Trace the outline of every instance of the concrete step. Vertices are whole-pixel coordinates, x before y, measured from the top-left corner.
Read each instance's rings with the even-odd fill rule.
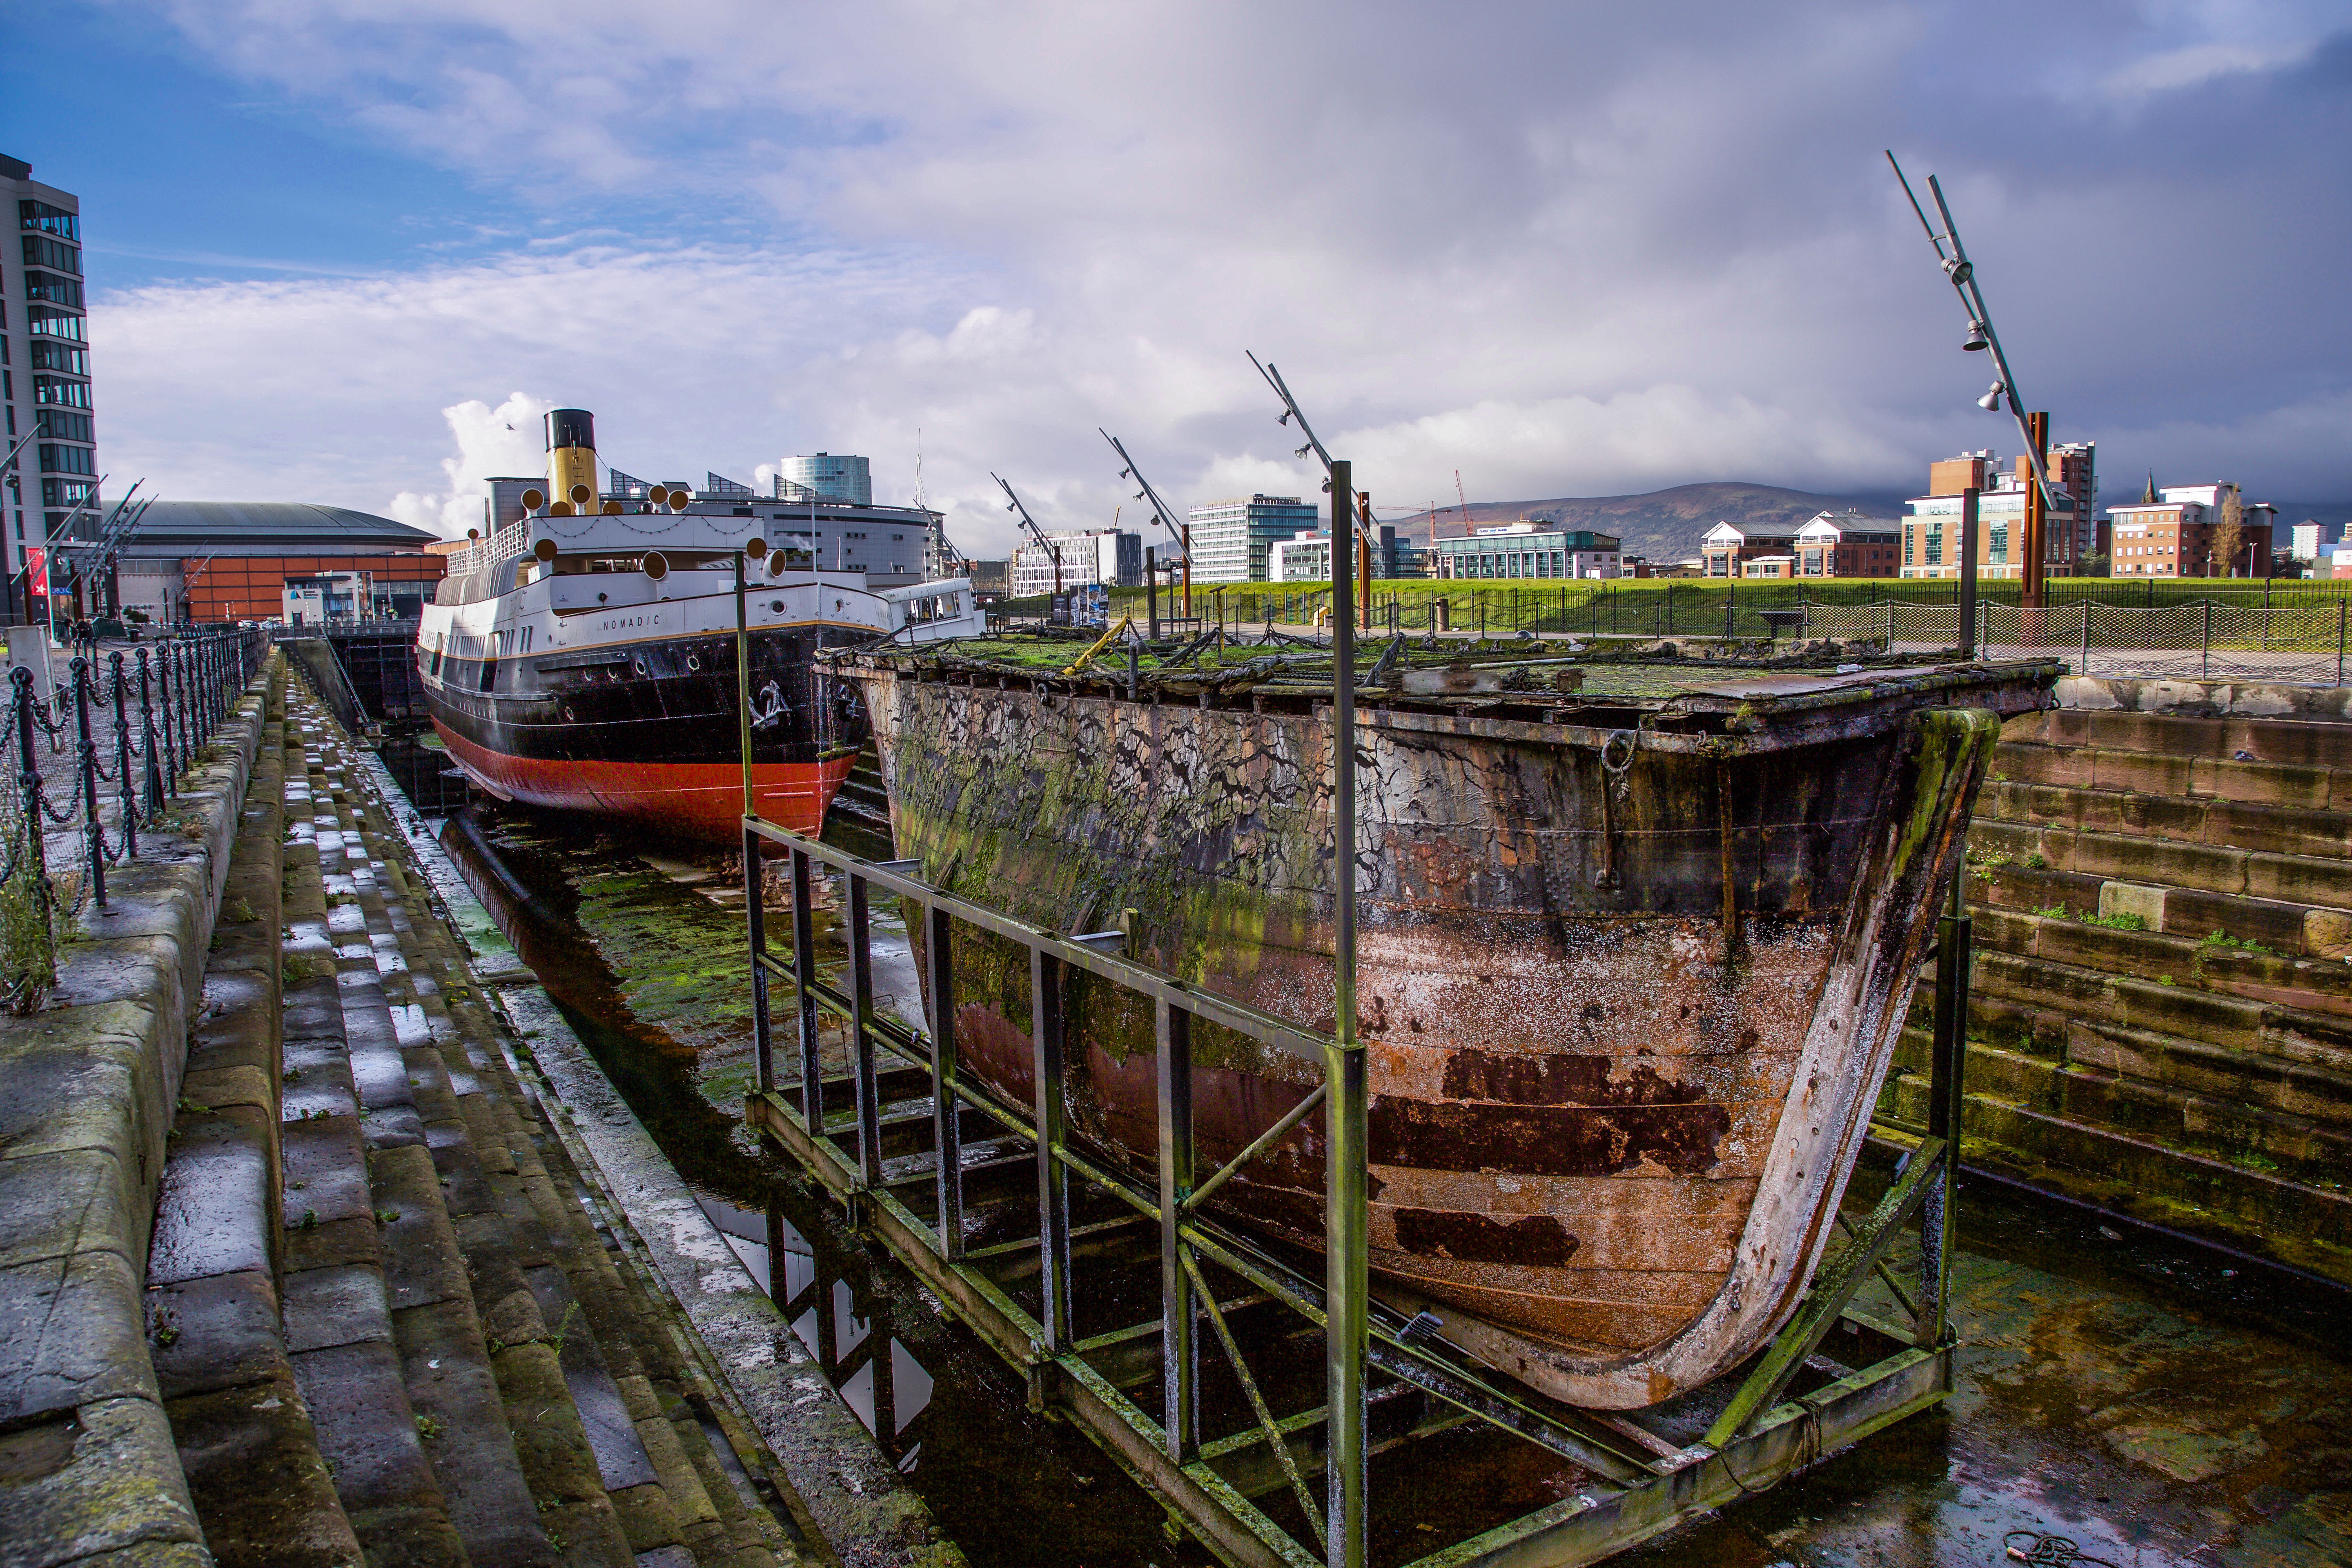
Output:
[[[667,1492],[685,1541],[699,1558],[752,1568],[759,1563],[797,1562],[790,1533],[779,1521],[790,1511],[780,1496],[762,1500],[751,1473],[772,1474],[772,1461],[743,1458],[758,1439],[733,1414],[709,1370],[700,1366],[680,1320],[644,1260],[629,1266],[618,1248],[625,1226],[605,1211],[560,1133],[569,1113],[517,1068],[529,1060],[477,990],[446,926],[425,917],[424,890],[411,888],[405,895],[412,908],[411,974],[437,993],[427,1003],[436,1028],[459,1031],[485,1079],[496,1082],[509,1106],[531,1109],[530,1147],[549,1176],[546,1187],[532,1184],[533,1194],[559,1189],[567,1181],[574,1202],[555,1206],[575,1240],[567,1277],[577,1291],[601,1346],[627,1348],[640,1370],[618,1378],[633,1424]],[[513,1056],[494,1047],[503,1039]]]
[[[376,870],[355,829],[344,782],[323,750],[314,760],[313,790],[325,800],[312,821],[337,952],[336,999],[345,1025],[346,1056],[366,1128],[368,1195],[378,1225],[384,1262],[385,1321],[436,1480],[443,1491],[453,1525],[476,1565],[553,1563],[562,1559],[517,1451],[509,1415],[443,1188],[446,1164],[462,1175],[467,1134],[440,1056],[409,1007],[396,1018],[383,983],[399,970],[396,938],[376,890]],[[599,1530],[592,1505],[573,1525],[574,1548],[595,1548],[586,1561],[614,1561],[624,1547],[607,1517]],[[545,1425],[562,1428],[563,1411],[541,1411]]]
[[[2292,1179],[2320,1189],[2339,1190],[2352,1166],[2352,1126],[2300,1114],[2272,1100],[2240,1096],[2235,1068],[2225,1057],[2174,1038],[2076,1023],[2061,1054],[1992,1045],[1972,1037],[1969,1088],[2053,1114]],[[1927,1029],[1912,1027],[1901,1059],[1924,1072]]]
[[[2041,783],[1991,781],[1979,792],[1976,818],[2021,826],[2129,834],[2221,847],[2338,859],[2352,856],[2352,821],[2341,810],[2255,804],[2179,795],[2160,795]]]
[[[2352,964],[2336,959],[2314,959],[2272,951],[2261,942],[2231,942],[2213,933],[2199,938],[2100,923],[2095,904],[2076,905],[2063,900],[2026,909],[1976,908],[1974,941],[1978,948],[2059,962],[2114,973],[2143,976],[2170,974],[2179,982],[2296,1011],[2352,1018]]]
[[[2154,1223],[2181,1229],[2341,1279],[2352,1277],[2352,1193],[2262,1168],[2259,1163],[2220,1158],[2177,1143],[2071,1117],[2012,1086],[2031,1086],[2044,1067],[2012,1060],[2016,1054],[1971,1044],[1970,1081],[1990,1080],[1989,1087],[1969,1089],[1963,1116],[1965,1158],[2023,1181]],[[1907,1030],[1898,1047],[1897,1068],[1882,1092],[1881,1110],[1917,1124],[1927,1113],[1928,1037]]]
[[[2352,915],[2320,906],[2153,885],[2060,869],[2008,858],[2004,848],[1999,859],[1973,858],[1969,870],[1971,904],[1976,908],[2029,911],[2060,905],[2083,913],[2138,915],[2153,931],[2200,940],[2220,931],[2227,939],[2274,950],[2283,954],[2338,963],[2352,956]]]
[[[2352,1125],[2352,1026],[2343,1017],[2293,1009],[2215,992],[2161,973],[2146,979],[1979,947],[1971,972],[1971,1037],[2044,1055],[2063,1055],[2082,1030],[2126,1030],[2152,1038],[2178,1041],[2183,1052],[2230,1065],[2230,1093],[2315,1121]],[[1933,981],[1924,980],[1915,993],[1910,1024],[1925,1026],[1933,1002]]]
[[[2313,810],[2342,810],[2352,806],[2352,769],[2251,762],[2144,752],[2108,747],[2069,747],[2017,743],[2005,740],[1996,752],[1988,780],[2186,799],[2193,798]]]
[[[401,868],[406,847],[345,773],[339,737],[321,730],[310,772],[323,887],[344,900],[333,912],[339,992],[373,1151],[373,1202],[400,1205],[404,1217],[383,1227],[394,1321],[419,1408],[432,1401],[415,1384],[424,1363],[445,1380],[454,1365],[496,1385],[504,1399],[502,1440],[535,1502],[544,1536],[567,1563],[698,1562],[746,1567],[795,1560],[775,1519],[739,1492],[709,1441],[658,1314],[615,1266],[588,1192],[547,1123],[551,1112],[516,1076],[501,1045],[503,1024],[485,1004],[449,932]],[[463,1528],[465,1469],[436,1456],[436,1469]],[[461,1529],[475,1563],[540,1560],[486,1552],[491,1534],[478,1525]],[[499,1467],[488,1420],[477,1419],[471,1442]],[[454,1408],[443,1429],[455,1436],[461,1412]]]
[[[2152,837],[2141,834],[2034,826],[1979,818],[1969,828],[1969,856],[1979,863],[2001,859],[2146,887],[2200,890],[2223,896],[2252,898],[2297,904],[2352,915],[2352,860],[2237,849]]]
[[[310,1415],[298,1391],[281,1321],[278,1277],[281,1064],[278,963],[282,724],[268,722],[243,806],[160,1194],[149,1258],[146,1306],[150,1349],[184,1475],[214,1561],[225,1568],[359,1568],[362,1551],[339,1499]]]
[[[330,812],[322,852],[319,813],[329,794],[313,773],[305,792],[289,791],[286,893],[286,1058],[290,1078],[283,1123],[286,1234],[284,1320],[297,1382],[314,1416],[341,1500],[373,1564],[468,1565],[469,1558],[425,1446],[438,1434],[411,1401],[394,1330],[379,1199],[371,1168],[370,1088],[353,1064],[335,948],[341,903],[331,905],[323,861],[341,853]],[[309,771],[297,737],[289,737],[289,771]]]
[[[2097,747],[2168,757],[2333,769],[2352,768],[2352,727],[2344,723],[2284,718],[2206,717],[2171,713],[2065,707],[2012,720],[2004,728],[2004,742],[2060,747]]]

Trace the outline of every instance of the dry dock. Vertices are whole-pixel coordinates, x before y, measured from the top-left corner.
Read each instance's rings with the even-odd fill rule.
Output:
[[[245,689],[173,795],[170,830],[109,871],[110,911],[83,910],[47,1005],[0,1032],[0,1564],[975,1563],[1025,1568],[1186,1568],[1213,1561],[1111,1464],[1026,1400],[1023,1381],[807,1184],[730,1134],[741,1110],[742,908],[698,890],[725,868],[551,818],[484,816],[519,877],[493,927],[373,764],[278,668]],[[2343,1352],[2345,1047],[2352,725],[2263,689],[2112,684],[2006,736],[1973,837],[1977,1010],[1950,1313],[1958,1342],[1948,1401],[1642,1547],[1625,1562],[1680,1565],[1986,1565],[2052,1534],[2128,1568],[2352,1563],[2352,1371]],[[1562,1499],[1570,1469],[1457,1428],[1429,1440],[1479,1478],[1455,1486],[1444,1464],[1377,1467],[1372,1563],[1393,1563]],[[1916,1074],[1891,1086],[1849,1215],[1877,1196],[1919,1110]],[[1905,1058],[1917,1068],[1931,999],[1923,995]],[[1886,1316],[1896,1305],[1874,1283],[1858,1302]]]

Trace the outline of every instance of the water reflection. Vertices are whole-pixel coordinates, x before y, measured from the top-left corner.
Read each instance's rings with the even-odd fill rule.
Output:
[[[761,1215],[704,1194],[700,1205],[761,1289],[777,1301],[796,1336],[816,1360],[824,1375],[904,1471],[913,1470],[921,1444],[908,1441],[916,1420],[932,1404],[935,1378],[907,1346],[889,1332],[887,1302],[878,1297],[862,1298],[848,1279],[826,1265],[824,1255],[778,1207]]]

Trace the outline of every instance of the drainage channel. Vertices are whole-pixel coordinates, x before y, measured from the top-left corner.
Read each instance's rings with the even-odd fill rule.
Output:
[[[1918,1418],[1631,1554],[1643,1565],[2000,1562],[2006,1532],[2062,1536],[2119,1564],[2352,1562],[2352,1457],[2339,1438],[2352,1403],[2352,1369],[2324,1327],[2334,1313],[2189,1252],[2155,1245],[2050,1205],[1965,1180],[1954,1314],[1964,1343],[1949,1412]],[[1210,1561],[1199,1546],[1169,1531],[1161,1508],[1079,1434],[1027,1408],[1021,1382],[900,1267],[846,1227],[788,1163],[748,1134],[740,1113],[751,1073],[740,886],[721,850],[648,842],[610,824],[478,805],[450,816],[442,841],[751,1274],[768,1288],[844,1399],[972,1563],[1174,1568]],[[1454,1536],[1454,1514],[1486,1511],[1491,1498],[1429,1499],[1409,1534]],[[879,954],[877,991],[911,997],[913,979]],[[1856,1181],[1855,1202],[1874,1197],[1890,1162],[1874,1154]],[[1542,1475],[1496,1472],[1496,1494],[1541,1487]],[[1380,1556],[1409,1560],[1413,1542],[1391,1541]]]

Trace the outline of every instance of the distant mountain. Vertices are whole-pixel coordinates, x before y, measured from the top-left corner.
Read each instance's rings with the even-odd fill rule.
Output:
[[[1690,484],[1641,495],[1469,503],[1467,523],[1492,525],[1524,519],[1616,534],[1624,551],[1661,563],[1696,557],[1703,534],[1719,521],[1744,527],[1801,524],[1821,511],[1857,511],[1872,519],[1889,520],[1903,516],[1908,493],[1819,494],[1759,484],[1732,481]],[[1467,529],[1461,508],[1442,508],[1412,515],[1397,524],[1401,535],[1428,544],[1433,527],[1439,536],[1461,536]]]

